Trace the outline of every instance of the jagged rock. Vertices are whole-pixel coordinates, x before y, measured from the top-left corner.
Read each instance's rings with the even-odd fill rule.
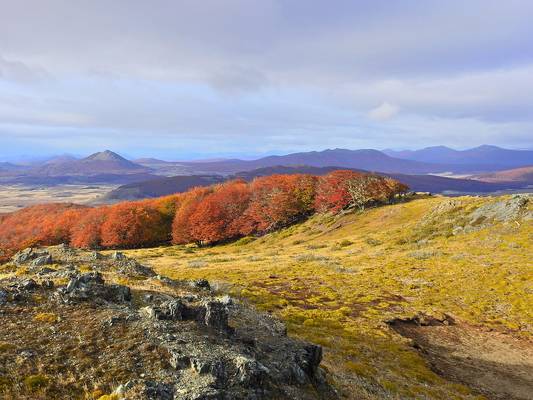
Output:
[[[92,298],[115,302],[122,302],[131,300],[131,293],[129,287],[115,284],[110,285],[106,285],[100,273],[96,272],[91,272],[73,277],[68,283],[66,287],[59,289],[57,293],[62,300],[67,302],[72,301],[83,301]]]
[[[235,360],[235,366],[237,370],[237,377],[240,383],[247,387],[254,387],[261,386],[264,380],[270,371],[263,365],[257,361],[253,359],[242,357],[237,357]]]
[[[226,306],[230,306],[234,304],[234,300],[228,295],[224,295],[217,300],[221,301],[219,302]]]
[[[53,257],[49,254],[48,254],[37,257],[31,263],[32,266],[41,266],[51,264],[53,263],[52,258]]]
[[[36,259],[50,255],[47,250],[37,250],[33,248],[27,248],[20,251],[14,255],[12,259],[15,264],[20,265]],[[44,265],[43,263],[38,265]]]
[[[198,288],[206,289],[210,289],[210,285],[207,279],[198,279],[193,282],[193,285]]]
[[[162,320],[182,320],[184,312],[186,308],[184,304],[178,299],[170,300],[163,303],[159,306],[146,306],[140,310],[142,315],[149,318],[153,319]]]
[[[185,355],[180,351],[178,350],[171,350],[170,353],[170,357],[169,362],[172,367],[177,370],[188,368],[191,366],[191,360],[189,356]]]
[[[185,307],[181,301],[179,300],[172,300],[162,304],[161,307],[166,318],[166,319],[177,320],[182,320],[182,314]]]
[[[144,394],[145,394],[147,400],[172,400],[175,398],[174,395],[175,390],[172,384],[165,383],[152,381],[145,381],[145,390]]]
[[[82,285],[95,284],[99,284],[103,285],[104,284],[104,280],[102,276],[99,272],[89,272],[82,275],[78,278],[79,283],[84,284]]]
[[[304,346],[301,353],[297,358],[298,363],[300,367],[304,370],[307,375],[312,376],[316,373],[318,367],[322,359],[322,347],[318,345],[310,344]]]
[[[209,301],[204,304],[205,310],[205,320],[204,318],[205,325],[211,328],[222,331],[229,331],[228,318],[228,311],[225,304],[224,304],[219,301]]]
[[[532,197],[530,194],[517,194],[508,199],[486,204],[478,208],[469,215],[470,225],[475,226],[481,225],[486,220],[507,221],[511,221],[519,218],[522,213],[526,212],[528,203]]]
[[[196,358],[190,358],[190,366],[193,371],[197,374],[202,375],[207,374],[211,375],[214,379],[214,385],[222,385],[226,380],[227,376],[226,371],[226,367],[224,361],[216,359],[207,359],[200,357]]]
[[[8,292],[2,289],[0,289],[0,305],[3,304],[7,303],[8,299]]]
[[[103,297],[106,300],[119,303],[129,301],[131,300],[131,292],[129,287],[123,285],[113,284],[108,286],[103,286],[107,289]]]
[[[44,280],[41,284],[42,287],[46,289],[53,289],[54,287],[54,282],[51,280]]]
[[[37,283],[32,279],[26,279],[15,285],[16,290],[23,292],[24,291],[31,291],[37,288]]]
[[[37,272],[37,275],[43,276],[41,275],[46,275],[57,272],[57,271],[53,269],[48,267],[45,267],[41,269]]]

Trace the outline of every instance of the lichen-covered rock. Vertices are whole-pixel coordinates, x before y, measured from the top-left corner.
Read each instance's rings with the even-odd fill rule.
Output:
[[[206,326],[221,331],[229,331],[228,318],[228,311],[226,305],[219,301],[209,301],[204,304],[205,310],[205,316],[204,321]]]
[[[52,257],[50,254],[46,254],[38,257],[34,259],[31,263],[32,266],[40,266],[52,264]]]
[[[131,300],[131,293],[129,287],[116,284],[106,285],[101,274],[97,272],[90,272],[72,277],[66,286],[57,290],[57,294],[60,299],[65,302],[82,301],[86,301],[91,299],[108,301],[113,302],[123,302]]]
[[[513,221],[522,217],[524,213],[527,213],[527,205],[533,196],[529,194],[517,194],[508,199],[498,201],[491,203],[485,204],[475,210],[469,215],[470,225],[475,226],[480,225],[486,221],[493,220],[503,222]]]
[[[40,263],[44,262],[46,264],[35,264],[38,265],[43,265],[51,263],[51,259],[52,258],[46,258],[50,256],[49,252],[46,250],[40,250],[32,248],[27,248],[20,251],[13,256],[12,259],[15,264],[20,265],[27,263],[33,260],[40,259]],[[45,262],[49,260],[50,262]]]
[[[253,386],[254,387],[261,386],[263,382],[267,377],[269,372],[268,368],[266,367],[256,360],[246,357],[239,356],[235,360],[235,366],[237,370],[237,378],[241,384],[247,387]]]

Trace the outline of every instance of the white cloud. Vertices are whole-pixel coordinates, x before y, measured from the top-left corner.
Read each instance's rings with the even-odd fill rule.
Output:
[[[387,102],[383,102],[383,103],[369,112],[368,115],[371,119],[378,121],[386,121],[391,119],[398,114],[400,108],[396,106]]]

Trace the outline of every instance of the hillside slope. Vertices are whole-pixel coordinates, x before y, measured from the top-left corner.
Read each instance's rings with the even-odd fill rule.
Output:
[[[525,167],[507,170],[497,172],[489,174],[478,175],[473,178],[485,182],[519,182],[533,185],[533,166]]]
[[[208,186],[217,183],[221,183],[225,179],[220,175],[186,175],[184,176],[179,176],[163,178],[159,178],[123,185],[107,193],[102,199],[102,201],[113,200],[127,200],[151,198],[169,195],[171,194],[184,192],[194,187],[203,186]]]
[[[437,197],[419,198],[406,203],[338,216],[318,215],[303,223],[258,239],[243,239],[233,244],[208,248],[179,246],[127,251],[132,255],[153,266],[156,272],[176,278],[207,278],[259,307],[281,317],[288,325],[289,333],[325,346],[323,365],[331,375],[335,385],[347,399],[423,398],[428,399],[479,399],[480,393],[490,399],[528,399],[533,390],[533,382],[530,372],[533,367],[533,283],[531,238],[533,234],[533,202],[529,196],[506,196],[494,198],[463,197],[453,198]]]

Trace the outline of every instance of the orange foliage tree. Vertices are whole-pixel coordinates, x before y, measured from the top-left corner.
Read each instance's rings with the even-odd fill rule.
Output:
[[[251,194],[248,184],[243,180],[229,182],[216,186],[213,192],[207,195],[194,209],[190,215],[189,220],[191,237],[194,241],[204,243],[212,243],[234,238],[240,234],[240,223],[242,215],[247,208],[249,203]]]
[[[348,207],[351,203],[351,197],[348,188],[347,182],[361,177],[364,174],[349,170],[336,170],[319,178],[315,200],[316,209],[321,212],[330,211],[337,212]]]
[[[232,181],[212,187],[197,187],[186,192],[154,199],[93,208],[69,204],[51,204],[29,207],[16,212],[0,215],[0,258],[4,259],[15,251],[28,246],[67,243],[80,248],[118,247],[128,248],[154,245],[171,241],[176,244],[197,243],[214,243],[250,234],[260,234],[284,227],[317,212],[330,211],[334,212],[353,207],[363,208],[373,204],[390,202],[408,190],[407,186],[391,178],[345,170],[338,170],[321,177],[302,174],[290,175],[276,175],[257,178],[250,183],[240,180]]]
[[[102,246],[115,248],[118,247],[127,248],[145,246],[158,244],[163,242],[167,239],[167,235],[163,216],[151,205],[141,202],[125,202],[109,207],[101,227]]]
[[[251,195],[250,205],[241,218],[239,222],[241,233],[246,235],[256,233],[268,232],[291,224],[310,214],[314,211],[314,201],[317,178],[310,175],[297,174],[293,175],[274,175],[255,179],[250,185]]]
[[[53,204],[47,204],[28,207],[10,214],[4,215],[0,224],[0,247],[6,251],[14,250],[33,245],[53,245],[68,241],[68,231],[69,227],[76,223],[77,211],[87,208],[82,206],[71,204]],[[68,221],[61,217],[68,212],[71,218]]]
[[[172,243],[177,244],[184,244],[194,242],[194,237],[191,230],[192,227],[190,219],[191,215],[195,212],[196,209],[206,196],[213,192],[213,187],[196,187],[181,195],[177,202],[175,215],[172,227]]]
[[[102,243],[101,228],[106,216],[107,207],[100,207],[87,210],[79,220],[77,224],[71,228],[70,243],[72,246],[80,248],[93,249],[101,247]]]
[[[408,190],[407,186],[391,178],[378,175],[361,173],[349,170],[336,170],[320,178],[315,202],[318,210],[323,212],[326,211],[338,212],[341,210],[356,207],[362,210],[369,205],[391,202],[397,194],[401,194]]]

